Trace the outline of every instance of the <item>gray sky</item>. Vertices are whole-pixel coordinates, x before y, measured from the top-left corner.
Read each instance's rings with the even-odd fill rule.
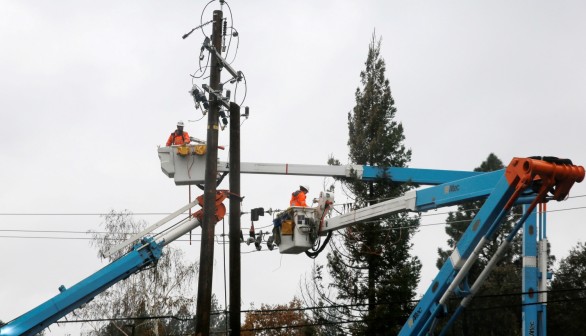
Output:
[[[242,161],[253,162],[324,164],[330,154],[347,163],[347,112],[351,110],[373,30],[383,38],[382,51],[398,112],[396,117],[405,127],[406,145],[414,151],[410,167],[464,170],[474,169],[492,151],[507,164],[514,156],[549,155],[572,158],[576,164],[585,164],[583,125],[585,121],[583,94],[586,90],[586,6],[580,1],[500,1],[480,2],[458,1],[293,1],[231,1],[233,20],[241,39],[234,67],[246,75],[248,89],[245,104],[251,108],[251,117],[242,124]],[[0,213],[98,213],[127,209],[136,212],[172,212],[187,202],[187,187],[177,187],[161,172],[156,147],[163,144],[176,122],[202,118],[187,92],[192,84],[189,74],[195,72],[203,35],[197,30],[185,41],[181,36],[200,23],[200,14],[207,1],[68,1],[52,2],[7,0],[0,3],[0,114],[0,151],[4,158],[0,170]],[[102,266],[87,240],[9,238],[5,236],[88,237],[79,235],[1,231],[0,236],[1,276],[0,304],[0,319],[10,320],[56,294],[59,285],[71,286]],[[242,255],[242,308],[247,309],[250,303],[286,303],[298,292],[298,281],[314,262],[303,255],[284,256],[266,250]],[[324,178],[257,176],[242,177],[243,210],[261,206],[274,209],[286,207],[290,193],[302,182],[310,185],[313,198],[323,186]],[[52,230],[85,231],[98,228],[99,216],[0,216],[0,230]],[[550,213],[548,231],[554,254],[559,258],[586,236],[581,209]],[[446,243],[443,225],[421,227],[413,252],[424,264],[419,292],[424,292],[435,275],[436,248]],[[214,293],[224,302],[221,245],[215,252]],[[205,139],[206,119],[187,123],[186,130],[193,136]],[[551,211],[584,206],[584,198],[574,198],[548,207]],[[176,242],[192,259],[198,260],[199,245]],[[429,216],[422,223],[442,223],[444,216]],[[586,195],[585,185],[575,185],[572,195]],[[217,1],[204,13],[204,21],[210,20]],[[228,131],[220,133],[220,144],[229,144]],[[52,335],[65,334],[66,328],[52,327]],[[161,216],[142,216],[151,224]],[[263,218],[257,226],[270,225],[270,218]],[[243,98],[243,86],[238,87],[237,102]],[[249,226],[248,217],[243,217],[243,227]],[[336,194],[339,201],[345,201],[343,193]],[[315,261],[325,263],[325,253]],[[226,150],[219,157],[227,160]]]

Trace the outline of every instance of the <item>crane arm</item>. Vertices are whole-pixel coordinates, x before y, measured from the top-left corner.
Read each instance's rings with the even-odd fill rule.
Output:
[[[486,200],[457,244],[451,256],[445,263],[402,329],[400,335],[423,335],[433,330],[438,317],[448,315],[446,301],[450,295],[457,295],[466,299],[452,316],[456,317],[473,295],[473,291],[480,286],[490,271],[490,267],[478,278],[471,291],[464,282],[469,270],[486,244],[500,227],[503,220],[514,204],[529,204],[526,211],[531,214],[537,203],[547,202],[552,199],[559,201],[565,197],[574,183],[583,181],[585,168],[573,165],[571,161],[548,157],[528,158],[514,158],[506,169],[489,173],[392,167],[388,168],[352,165],[342,166],[325,166],[282,164],[241,163],[241,173],[313,176],[356,177],[364,181],[371,181],[383,178],[402,183],[412,183],[433,186],[428,188],[409,192],[398,198],[378,203],[337,216],[325,219],[332,209],[333,193],[321,192],[317,208],[292,207],[276,216],[273,233],[281,254],[297,254],[315,247],[318,236],[350,226],[385,217],[401,211],[411,211],[420,212],[480,199]],[[204,176],[205,156],[181,155],[172,147],[159,148],[162,171],[178,185],[202,183]],[[507,238],[511,240],[526,219],[526,214],[515,226]],[[220,162],[217,168],[221,173],[229,170],[228,164]],[[499,251],[506,249],[506,244]]]
[[[437,185],[451,181],[483,174],[479,172],[395,167],[381,167],[361,165],[314,165],[279,163],[266,163],[240,162],[241,173],[249,174],[313,176],[336,177],[348,177],[355,176],[365,181],[370,181],[380,178],[388,178],[395,182],[403,183],[407,182],[428,185]],[[190,154],[184,155],[183,151],[179,151],[177,146],[163,147],[157,149],[163,173],[174,180],[176,185],[202,184],[205,179],[205,155],[198,153],[205,153],[197,149],[200,145],[190,144],[182,148]],[[229,172],[229,163],[220,161],[217,166],[218,172]]]
[[[0,328],[0,336],[33,335],[39,332],[72,311],[90,301],[97,295],[119,281],[124,279],[148,266],[157,262],[161,255],[161,246],[151,239],[145,239],[139,244],[135,245],[132,251],[115,261],[68,289],[63,286],[59,288],[59,294]]]
[[[512,206],[529,190],[535,194],[525,214],[530,214],[538,203],[545,202],[548,194],[555,200],[560,201],[567,196],[572,185],[583,180],[585,172],[583,167],[566,164],[558,164],[526,158],[514,158],[501,177],[491,193],[462,236],[451,255],[441,268],[438,274],[410,316],[399,335],[424,335],[432,330],[435,320],[440,316],[444,316],[448,314],[446,303],[448,298],[454,293],[465,297],[470,294],[458,290],[469,270],[476,260],[485,244],[500,226],[503,219]],[[514,228],[518,229],[528,216],[524,215]],[[517,232],[513,230],[512,235]]]
[[[323,219],[333,201],[333,196],[326,192],[321,192],[317,208],[293,207],[280,215],[275,223],[274,233],[279,235],[279,248],[281,253],[299,253],[311,249],[317,236],[313,234],[315,226],[320,235],[377,219],[385,218],[397,212],[408,211],[420,212],[480,199],[487,199],[461,238],[452,254],[442,267],[435,279],[405,324],[400,335],[424,335],[433,330],[434,324],[438,317],[448,315],[446,303],[448,298],[454,294],[465,299],[462,305],[451,317],[457,317],[487,276],[499,255],[497,255],[473,286],[474,291],[466,290],[465,278],[485,245],[499,228],[513,205],[520,204],[529,204],[525,214],[509,234],[507,239],[511,240],[537,204],[553,199],[559,201],[564,199],[575,182],[581,182],[584,177],[584,168],[565,163],[561,164],[528,158],[514,158],[506,169],[463,178],[420,190],[411,191],[400,197],[371,205],[339,216]],[[506,244],[498,250],[500,254],[506,248]]]
[[[503,174],[503,170],[480,175],[476,175],[457,180],[452,180],[446,183],[420,190],[408,192],[403,196],[374,204],[364,208],[353,210],[345,214],[327,219],[322,226],[321,231],[325,232],[339,230],[348,226],[359,224],[368,221],[387,217],[395,213],[405,211],[420,212],[438,208],[485,197],[493,192],[495,185]]]
[[[186,233],[200,226],[203,211],[199,210],[191,217],[186,218],[162,233],[152,237],[144,235],[165,223],[160,221],[153,225],[143,232],[143,237],[132,247],[131,251],[86,278],[68,289],[63,286],[59,288],[60,293],[24,314],[11,321],[0,328],[0,336],[34,335],[74,310],[89,302],[96,296],[120,281],[150,266],[155,265],[162,255],[164,247]],[[220,220],[225,214],[226,209],[222,202],[227,196],[227,191],[218,191],[216,199],[216,221]],[[180,209],[164,219],[167,222],[180,215],[185,210],[197,204],[203,204],[203,197],[199,196],[197,200]],[[134,235],[129,242],[136,241]],[[122,248],[129,244],[125,244],[116,248]]]

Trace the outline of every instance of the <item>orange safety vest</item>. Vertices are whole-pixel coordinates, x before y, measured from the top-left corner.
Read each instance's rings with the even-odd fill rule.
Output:
[[[290,206],[300,206],[307,207],[306,200],[306,193],[300,190],[298,190],[291,194],[293,195],[292,196],[290,202]]]
[[[186,143],[190,143],[190,138],[187,132],[183,131],[183,133],[181,136],[176,134],[176,131],[172,133],[167,141],[166,146],[175,145],[182,145]]]

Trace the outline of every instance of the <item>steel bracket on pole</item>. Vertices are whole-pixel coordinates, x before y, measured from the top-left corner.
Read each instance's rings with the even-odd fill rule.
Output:
[[[231,66],[210,43],[209,39],[206,39],[203,45],[208,51],[214,55],[217,60],[221,63],[221,67],[226,69],[233,77],[235,79],[239,82],[242,78],[242,72],[238,71],[237,71],[231,67]]]

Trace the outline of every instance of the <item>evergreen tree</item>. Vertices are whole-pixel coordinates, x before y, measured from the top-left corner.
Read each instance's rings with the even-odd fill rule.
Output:
[[[551,284],[551,292],[548,296],[547,317],[547,333],[551,335],[582,335],[586,329],[586,312],[583,307],[586,299],[586,244],[579,243],[570,250],[568,257],[562,259],[558,268],[554,273],[554,278]]]
[[[456,335],[515,335],[520,333],[521,321],[521,295],[506,296],[489,296],[483,299],[482,295],[520,293],[522,288],[521,258],[522,244],[522,234],[517,234],[508,250],[504,254],[484,283],[482,287],[469,307],[451,329],[449,334]],[[449,237],[447,242],[449,249],[438,248],[439,257],[437,263],[438,270],[451,254],[459,240],[484,203],[484,200],[463,203],[457,207],[457,211],[448,213],[446,230]],[[521,207],[514,207],[491,241],[487,243],[481,252],[475,264],[469,272],[467,281],[471,285],[482,271],[512,228],[521,211]],[[473,170],[477,172],[487,172],[499,170],[504,168],[502,161],[492,152],[482,164]],[[450,311],[453,311],[459,300],[455,300],[450,305]]]
[[[333,280],[330,286],[335,289],[336,303],[347,303],[338,312],[348,320],[356,321],[347,331],[353,334],[382,335],[398,333],[414,306],[412,302],[419,279],[421,266],[420,261],[410,254],[411,238],[419,224],[419,219],[410,217],[403,213],[349,228],[343,233],[341,242],[332,244],[332,250],[328,255],[328,269]],[[385,77],[385,63],[380,54],[382,40],[373,35],[369,47],[365,70],[360,73],[361,83],[355,94],[356,106],[348,115],[349,142],[349,158],[352,164],[386,167],[406,167],[411,157],[411,150],[405,149],[402,124],[395,120],[396,109],[388,81]],[[411,187],[394,183],[391,176],[379,176],[375,181],[365,182],[355,177],[344,180],[343,184],[355,197],[356,207],[365,207],[387,199],[402,196]]]

